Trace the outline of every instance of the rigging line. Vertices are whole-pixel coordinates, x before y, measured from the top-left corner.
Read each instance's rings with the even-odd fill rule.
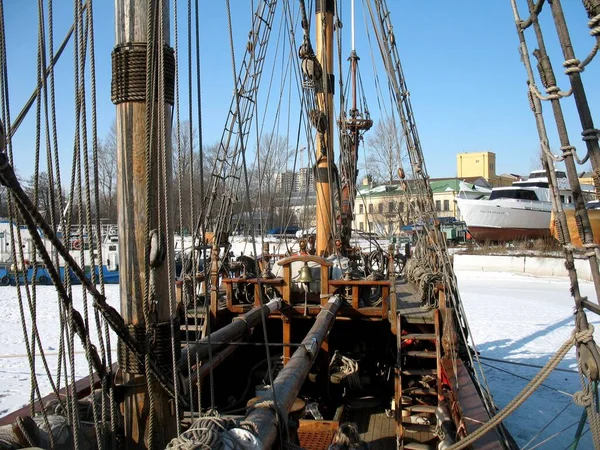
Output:
[[[171,166],[172,158],[171,135],[167,136],[167,132],[170,128],[171,120],[168,127],[166,119],[166,111],[168,107],[165,100],[165,47],[164,43],[168,42],[169,37],[164,35],[164,26],[160,26],[159,38],[160,45],[159,52],[159,100],[160,116],[162,132],[161,152],[162,156],[162,180],[164,215],[164,227],[166,239],[168,243],[166,247],[167,275],[169,280],[175,280],[174,261],[174,249],[170,239],[172,235],[171,222],[170,196],[169,181],[172,173]],[[174,286],[172,282],[168,284],[169,319],[171,338],[171,355],[173,371],[172,385],[174,389],[175,417],[180,417],[179,386],[176,351],[176,345],[180,345],[175,338],[175,332],[180,333],[179,329],[175,330],[176,304],[174,293]],[[164,18],[164,0],[159,2],[159,19],[162,25]],[[177,435],[182,431],[180,421],[176,420]],[[174,20],[177,25],[178,18],[176,14]],[[175,79],[178,73],[176,64],[175,73]],[[179,107],[179,101],[176,106]]]
[[[63,207],[63,197],[59,163],[57,126],[56,115],[55,88],[54,67],[51,65],[49,78],[50,84],[50,100],[52,133],[52,143],[56,176],[53,180],[53,185],[56,185],[56,192],[58,199],[59,215]],[[59,334],[59,350],[56,379],[57,377],[57,389],[60,389],[62,364],[64,348],[64,314],[59,301],[60,325],[60,329],[62,330]],[[53,5],[52,0],[48,0],[48,41],[50,54],[54,54],[53,45]],[[57,218],[53,215],[54,222],[52,224],[52,228],[56,231],[61,221],[60,217]],[[48,168],[48,173],[52,174],[53,163],[52,159],[52,155],[49,155]],[[54,263],[57,268],[59,265],[59,257],[57,253],[54,256]],[[47,127],[47,133],[50,133],[50,127]],[[67,411],[69,411],[69,406],[67,402]],[[54,203],[54,195],[52,195],[52,200]]]
[[[585,244],[594,244],[594,239],[593,232],[585,205],[572,152],[567,151],[572,147],[570,143],[559,98],[553,98],[551,101],[564,159],[570,186],[573,193],[576,211],[581,221],[581,229],[584,231],[581,237]],[[536,36],[540,54],[539,59],[548,61],[548,69],[544,72],[540,69],[540,76],[548,94],[557,90],[554,74],[551,67],[546,50],[541,28],[536,16],[532,13],[534,29]],[[598,290],[600,283],[600,277],[598,274],[598,257],[600,257],[600,252],[594,251],[587,254],[596,289]],[[534,9],[533,0],[528,0],[530,10]],[[525,39],[522,30],[519,30],[520,39]],[[546,75],[545,81],[542,75]],[[543,150],[549,150],[543,146]],[[598,291],[596,296],[600,295]]]
[[[81,86],[80,90],[81,112],[81,126],[83,130],[82,136],[83,140],[82,145],[84,164],[85,191],[86,203],[85,213],[86,217],[86,225],[88,229],[88,236],[91,250],[95,248],[94,241],[94,234],[92,228],[92,223],[89,169],[87,131],[88,133],[87,122],[86,99],[85,82],[86,50],[90,37],[94,38],[90,33],[89,27],[92,20],[92,14],[88,11],[87,18],[87,28],[85,28],[83,17],[84,13],[80,7],[79,1],[77,7],[78,18],[80,21],[79,31],[80,45],[80,70]],[[97,399],[93,397],[91,403],[93,409],[92,414],[95,425],[96,436],[99,447],[103,448],[105,429],[100,423],[96,406]],[[87,294],[84,287],[82,285],[82,294],[84,310],[84,323],[89,330],[89,308]],[[82,225],[82,200],[81,183],[78,192],[79,192],[79,221]],[[92,258],[91,265],[91,280],[93,284],[96,284],[95,262]],[[94,369],[90,358],[88,356],[88,369],[91,380],[94,373]],[[88,332],[86,339],[86,351],[90,352],[91,344],[90,336]],[[85,253],[83,245],[80,256],[82,266],[85,266]],[[99,337],[101,344],[101,352],[105,357],[105,351],[100,332]],[[93,86],[95,83],[95,74],[91,70],[91,80]],[[81,242],[84,242],[83,237],[83,230],[80,225]],[[96,152],[95,146],[91,151]],[[90,52],[94,49],[90,46]],[[93,94],[95,95],[95,86]],[[97,177],[95,181],[97,184]],[[97,318],[97,311],[95,315]]]
[[[189,255],[189,261],[191,261],[192,271],[191,281],[192,305],[194,311],[198,311],[198,303],[196,294],[198,265],[196,261],[196,236],[193,232],[196,215],[194,163],[195,163],[194,152],[193,111],[193,77],[192,68],[193,64],[192,51],[192,1],[188,0],[187,19],[188,71],[188,108],[190,141],[189,148],[190,159],[189,172],[189,189],[190,203],[189,226],[192,242]],[[200,200],[204,194],[204,185],[203,160],[202,137],[200,128],[199,137],[200,189]],[[200,85],[199,54],[197,54],[198,66],[196,76],[198,80],[198,112],[199,127],[201,127],[200,96],[201,96]],[[197,383],[198,412],[200,416],[202,402],[202,383],[200,379]],[[193,387],[190,379],[189,390],[189,402],[192,419],[194,419]],[[187,309],[190,299],[185,297],[186,293],[182,292],[184,304],[184,317],[187,316]],[[195,319],[194,324],[195,337],[200,335],[200,326],[199,321]],[[205,257],[205,251],[202,251],[203,271],[205,271],[206,262]],[[200,235],[200,242],[205,243],[203,229]],[[188,369],[191,369],[191,358],[188,352]],[[185,259],[185,251],[182,245],[182,264]],[[186,333],[189,328],[186,318]],[[186,289],[185,280],[182,289]],[[197,355],[195,359],[197,365],[198,361]],[[199,41],[196,46],[199,47]]]
[[[261,316],[263,331],[264,342],[269,374],[269,380],[274,404],[277,405],[277,401],[273,384],[273,380],[272,367],[270,357],[270,349],[268,345],[268,339],[266,323],[266,317],[263,310]],[[229,27],[229,33],[231,56],[232,70],[234,86],[237,86],[236,80],[235,57],[231,20],[230,1],[226,0],[226,4]],[[244,143],[242,138],[241,143],[241,153],[243,168],[243,173],[248,203],[250,203],[249,194],[249,184]],[[235,95],[235,100],[237,113],[237,120],[240,133],[242,130],[242,126],[239,106],[239,93],[236,89]],[[258,281],[259,292],[261,303],[264,303],[263,294],[263,290],[261,286],[260,277]],[[275,408],[275,415],[279,423],[281,423],[281,414],[277,406]],[[287,436],[287,441],[289,441],[289,432],[287,423],[282,423]],[[281,429],[278,425],[279,437],[281,442],[283,442]],[[253,249],[256,256],[256,243],[253,239]],[[209,345],[209,357],[211,347]],[[260,233],[264,233],[263,229]]]
[[[305,112],[305,114],[300,114],[299,128],[299,134],[303,124],[307,141],[307,167],[310,167],[310,162],[312,158],[312,152],[311,143],[314,147],[314,137],[311,131],[310,124],[304,120],[309,113],[311,109],[310,105],[314,99],[313,97],[308,95],[306,91],[298,84],[296,85],[299,101],[300,99],[300,110]],[[291,50],[296,48],[295,37],[295,24],[288,0],[284,3],[286,14],[286,19],[288,24],[290,45]],[[296,59],[296,63],[292,65],[298,80],[302,80],[302,72],[300,68],[300,63]],[[301,0],[299,7],[302,19],[302,23],[309,23],[306,17],[306,13],[303,0]],[[307,220],[308,208],[304,208],[303,217],[304,225],[308,226]],[[308,188],[305,192],[305,205],[308,205]],[[298,136],[298,142],[300,134]]]
[[[407,146],[414,172],[420,173],[421,176],[417,182],[417,187],[421,187],[421,181],[427,194],[427,208],[430,212],[432,209],[431,205],[432,201],[431,189],[427,180],[428,176],[425,167],[416,126],[412,122],[413,115],[409,100],[401,94],[407,91],[405,81],[395,45],[386,48],[388,51],[384,53],[383,48],[386,43],[382,35],[376,30],[378,41],[388,72],[392,69],[392,64],[389,58],[394,57],[396,61],[394,70],[398,73],[400,79],[393,78],[394,82],[399,82],[399,86],[395,86],[398,92],[397,97],[397,103],[401,100],[401,105],[397,104],[407,141]],[[389,14],[380,10],[385,4],[385,0],[378,4],[378,12],[380,19],[381,33],[385,31],[385,21],[389,21]],[[457,317],[465,323],[467,322],[461,310],[462,306],[459,302],[455,302],[461,314]],[[375,21],[370,1],[368,5],[374,27],[375,27]],[[447,253],[443,251],[440,255],[447,265]],[[481,385],[476,372],[473,372],[480,386]],[[462,326],[461,331],[466,342],[466,337]],[[491,407],[486,401],[486,406],[491,409]],[[454,281],[454,276],[453,278],[447,281]],[[391,40],[391,28],[389,38]],[[392,82],[392,76],[388,79]],[[450,299],[455,299],[452,295]],[[472,361],[472,355],[469,356]]]
[[[34,189],[34,198],[37,205],[38,193],[38,180],[41,140],[40,136],[41,132],[41,113],[42,93],[39,89],[43,67],[43,53],[45,50],[44,31],[43,4],[38,0],[38,31],[37,66],[38,94],[38,100],[36,103],[36,116],[35,120],[36,126],[35,138]],[[28,295],[29,310],[31,321],[31,353],[32,359],[29,361],[32,380],[35,376],[36,368],[36,343],[39,343],[42,360],[49,379],[51,379],[49,368],[47,366],[46,359],[42,349],[37,324],[37,289],[32,285],[31,296]],[[32,282],[34,285],[37,274],[37,254],[34,249],[32,253],[32,259],[34,267],[32,277]],[[32,381],[30,389],[30,404],[35,401],[35,391],[34,384]],[[52,387],[56,389],[55,384],[51,382]],[[23,339],[27,340],[28,336],[26,334]],[[25,275],[28,269],[25,267]],[[47,418],[45,418],[46,423],[47,425]]]
[[[81,10],[81,14],[86,13],[90,56],[90,76],[92,123],[93,178],[95,181],[94,186],[96,225],[96,237],[99,266],[99,275],[100,293],[105,296],[104,279],[104,273],[102,267],[103,262],[102,241],[99,200],[98,153],[97,110],[95,55],[95,49],[93,19],[93,9],[92,0],[87,0],[85,5],[89,5],[89,11]],[[112,370],[112,355],[109,350],[111,344],[108,323],[102,319],[98,310],[94,309],[94,314],[98,336],[98,340],[103,360],[107,361],[108,372],[110,377]],[[116,404],[114,398],[114,391],[106,379],[101,382],[102,402],[102,424],[107,423],[107,416],[106,399],[108,395],[109,406],[108,411],[110,415],[109,421],[112,429],[116,429]],[[116,448],[116,440],[113,433],[111,433],[111,447]],[[102,332],[103,328],[105,334],[103,338]]]
[[[537,448],[555,438],[566,431],[579,423],[579,421],[576,421],[559,431],[529,449],[529,450],[533,450]]]
[[[76,198],[75,193],[76,174],[78,169],[78,138],[80,114],[79,89],[79,28],[81,25],[79,16],[77,12],[77,5],[74,0],[73,15],[74,13],[73,57],[75,113],[76,124],[75,125],[72,155],[71,178],[71,185],[69,193],[70,200],[67,218],[67,229],[70,235],[73,210],[73,204]],[[74,314],[72,305],[66,305],[67,325],[66,329],[67,335],[67,349],[65,367],[68,361],[71,378],[71,384],[65,379],[65,386],[70,394],[67,401],[71,404],[71,415],[72,425],[79,424],[79,413],[76,403],[75,377],[74,350],[74,337],[76,330],[73,321]],[[67,283],[66,292],[62,295],[72,295],[72,289],[69,277],[65,277]],[[76,450],[80,447],[80,436],[77,431],[74,438],[74,446]],[[86,340],[85,332],[81,331],[79,337],[84,348]],[[81,316],[78,312],[81,323],[81,329],[85,330],[85,324]],[[51,272],[51,279],[54,275],[59,280],[58,274]],[[65,369],[65,377],[68,372]],[[78,430],[77,426],[74,431]]]
[[[193,107],[192,88],[193,84],[192,63],[192,5],[191,0],[187,1],[187,25],[188,87],[188,109],[190,160],[190,175],[189,179],[190,187],[190,230],[193,226],[194,221],[193,165]],[[181,134],[179,86],[179,61],[178,38],[178,27],[177,0],[174,5],[175,31],[174,35],[175,41],[175,55],[176,59],[175,72],[175,83],[176,119],[178,150],[179,159],[181,156]],[[180,159],[178,166],[179,173],[178,179],[179,225],[182,236],[181,243],[182,278],[186,277],[184,265],[185,255],[183,232],[183,205],[181,180],[183,176],[182,163]],[[187,311],[189,299],[187,299],[185,280],[181,292],[181,300],[184,310],[185,332],[185,341],[189,343],[189,327],[187,319]],[[195,291],[196,268],[194,250],[194,236],[192,236],[192,244],[189,257],[192,262],[192,272],[191,276],[192,286],[192,292],[195,298]],[[195,417],[195,409],[193,399],[193,385],[190,377],[187,385],[192,423]],[[191,355],[187,352],[187,365],[188,373],[191,373]],[[196,321],[196,337],[198,334],[198,326]],[[195,304],[193,311],[197,311]],[[199,401],[200,408],[202,403]]]
[[[151,448],[154,443],[154,430],[156,418],[153,376],[149,371],[151,343],[150,334],[151,319],[150,314],[151,291],[150,282],[151,270],[149,265],[150,243],[149,237],[151,226],[151,199],[150,182],[152,174],[152,150],[155,134],[154,126],[155,96],[156,88],[155,81],[156,73],[155,48],[156,20],[154,16],[154,5],[152,0],[147,0],[146,57],[146,106],[145,129],[145,162],[144,166],[145,174],[144,191],[144,199],[146,219],[144,229],[145,240],[144,245],[144,276],[142,300],[142,308],[145,330],[144,374],[146,378],[149,405],[148,416],[149,429],[148,434],[148,444]]]
[[[200,176],[199,208],[197,220],[198,224],[202,223],[199,234],[196,229],[194,231],[194,223],[191,224],[192,238],[194,243],[198,234],[200,238],[201,247],[200,257],[202,260],[202,268],[204,276],[204,280],[209,280],[208,272],[207,257],[205,248],[206,238],[206,229],[202,219],[205,207],[203,202],[205,198],[204,152],[203,131],[202,96],[201,83],[200,38],[199,30],[200,26],[199,15],[199,1],[195,0],[194,8],[195,14],[195,26],[196,62],[196,84],[198,124],[198,140],[199,154]],[[195,288],[196,260],[192,259],[194,265],[193,270],[192,282],[193,292],[193,300],[195,311],[198,306]],[[202,389],[202,381],[200,380],[196,383],[199,408],[199,412],[201,411]],[[209,283],[204,281],[205,292],[205,304],[208,291]],[[194,256],[194,248],[191,255]],[[198,365],[198,359],[196,356],[196,362]]]
[[[576,316],[575,329],[578,331],[588,329],[588,324],[587,317],[581,305],[582,299],[579,289],[579,282],[576,273],[573,268],[573,254],[571,248],[564,244],[570,244],[570,233],[566,224],[566,220],[562,209],[562,205],[556,183],[556,175],[552,163],[547,156],[542,161],[551,182],[553,209],[561,221],[562,232],[561,239],[564,249],[564,254],[567,264],[570,269],[569,274],[571,282],[571,292],[575,300]],[[544,147],[548,146],[547,132],[542,114],[542,106],[538,97],[530,96],[532,108],[535,116],[541,145]],[[520,44],[521,58],[525,66],[528,80],[531,82],[534,78],[526,42],[522,30],[518,29],[518,33]],[[590,406],[590,423],[592,428],[594,428],[593,435],[594,441],[598,442],[598,419],[596,411]],[[516,2],[512,0],[511,4],[515,21],[518,25],[519,21],[519,14]],[[597,346],[585,346],[590,353],[590,357],[597,359],[598,355]],[[580,376],[582,385],[585,387],[585,381],[580,367]],[[596,287],[596,294],[599,294],[597,286]],[[580,82],[579,77],[575,81]],[[577,363],[581,364],[579,358]],[[553,3],[553,12],[555,12],[554,7]],[[591,145],[590,141],[587,145]]]
[[[560,415],[570,407],[572,403],[567,403],[559,413],[557,414],[536,433],[521,449],[522,450],[526,450],[528,446],[548,428],[554,421],[560,417]],[[537,447],[538,445],[534,446],[530,450]],[[545,442],[547,441],[541,441],[543,442],[541,443]]]
[[[11,129],[8,77],[5,38],[5,27],[3,7],[3,2],[0,2],[0,93],[2,102],[2,115],[7,128],[5,131],[6,140],[5,144],[6,148],[0,149],[3,152],[7,152],[9,162],[13,160],[12,145],[12,136]],[[19,253],[20,259],[17,259],[14,231],[15,227],[11,226],[10,228],[11,248],[11,253],[14,261],[24,262],[22,241],[20,229],[17,226],[17,236],[19,247]],[[27,335],[21,290],[19,284],[19,277],[16,278],[17,295],[20,311],[21,320],[27,352],[31,354]],[[15,219],[17,215],[12,193],[8,190],[8,207],[9,223],[18,223]],[[32,384],[35,388],[38,399],[42,399],[37,382],[32,376]],[[28,302],[31,302],[29,287],[27,283],[27,277],[25,277],[25,288]],[[46,414],[43,409],[44,420],[47,424]],[[34,407],[30,405],[31,410]],[[6,158],[6,154],[2,157]]]
[[[382,95],[381,84],[379,77],[378,72],[376,65],[371,36],[370,29],[368,25],[368,19],[366,13],[366,4],[365,2],[370,0],[362,0],[363,6],[362,8],[363,12],[363,16],[365,24],[365,28],[367,36],[367,40],[369,44],[369,47],[373,72],[373,77],[375,85],[376,95],[378,103],[379,109],[384,111],[384,114],[388,114],[387,110],[387,106],[384,102],[383,106],[381,102]]]
[[[525,363],[521,363],[513,361],[498,359],[486,357],[480,355],[479,358],[483,360],[505,363],[505,364],[529,367],[541,369],[543,366]],[[578,374],[579,372],[575,370],[556,368],[555,371],[569,373]]]
[[[178,159],[177,192],[178,205],[179,232],[181,236],[181,244],[180,251],[183,271],[184,249],[182,184],[183,172],[183,163],[182,152],[186,151],[182,149],[181,140],[180,101],[179,88],[179,29],[178,0],[173,0],[173,7],[174,33],[174,51],[175,57],[174,78],[175,86],[174,105],[177,135],[177,153]],[[169,316],[171,339],[172,367],[175,383],[177,383],[176,377],[178,372],[176,357],[175,340],[175,332],[173,318],[175,314],[171,302],[169,298],[171,312]],[[193,140],[191,126],[192,117],[191,104],[192,100],[190,96],[189,101],[189,112],[190,134],[189,138],[190,154],[190,160],[189,162],[190,168],[193,164]],[[187,324],[187,305],[184,303],[185,341],[189,343],[189,330]],[[190,410],[192,419],[194,418],[193,389],[190,381],[188,388],[190,395]],[[175,401],[176,417],[180,417],[179,412],[180,405],[177,398]],[[181,424],[178,419],[176,422],[176,431],[177,435],[181,435]],[[170,221],[168,217],[166,218],[167,230],[166,234],[168,240],[170,235],[168,229]],[[191,366],[191,358],[188,354],[188,370]],[[191,49],[188,42],[188,57],[190,57]],[[168,266],[168,276],[171,277],[171,270]],[[167,256],[169,264],[171,264],[170,254]],[[177,279],[177,273],[174,273],[172,279]],[[191,79],[188,79],[188,85],[191,86]],[[165,181],[165,195],[167,194],[166,183]],[[168,204],[165,200],[165,212]],[[191,27],[191,22],[188,21],[188,27]],[[171,296],[171,289],[169,289],[169,296]],[[172,159],[172,146],[171,148],[171,161]],[[170,135],[171,145],[173,140]],[[163,162],[166,171],[166,163]],[[193,183],[190,177],[190,185]],[[181,301],[185,301],[182,296]],[[195,272],[192,277],[195,278]],[[188,14],[188,19],[191,19]],[[166,154],[166,147],[164,151]]]
[[[585,431],[582,432],[580,436],[572,441],[568,446],[563,449],[565,450],[572,450],[577,448],[575,447],[574,447],[584,435],[592,429],[588,427]]]
[[[11,127],[11,131],[7,135],[13,136],[16,132],[29,111],[35,100],[38,95],[39,87],[36,87],[28,100],[16,118]],[[75,24],[73,24],[67,33],[56,53],[53,57],[45,73],[44,79],[48,77],[49,74],[53,73],[54,66],[58,61],[73,34],[75,28]],[[87,8],[87,0],[82,6],[83,11]]]
[[[481,362],[481,365],[483,365],[505,373],[524,380],[530,382],[532,379],[517,374],[485,362]],[[541,384],[541,386],[559,393],[564,395],[570,398],[573,398],[573,394],[571,394],[565,391],[560,390],[545,384]]]

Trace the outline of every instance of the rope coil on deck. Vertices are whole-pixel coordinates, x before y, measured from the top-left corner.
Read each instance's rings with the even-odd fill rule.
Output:
[[[251,431],[243,428],[244,424],[234,419],[217,416],[207,416],[197,419],[190,427],[190,428],[169,442],[166,447],[167,450],[181,450],[242,448],[245,449],[261,449],[260,443]]]

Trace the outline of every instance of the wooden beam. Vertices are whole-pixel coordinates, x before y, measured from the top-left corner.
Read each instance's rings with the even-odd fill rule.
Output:
[[[143,305],[144,292],[147,281],[145,271],[146,256],[145,249],[149,238],[147,229],[155,229],[164,236],[164,249],[173,248],[173,236],[165,233],[164,223],[172,220],[170,212],[171,182],[165,183],[166,195],[169,200],[165,210],[164,198],[157,194],[161,177],[157,161],[152,161],[151,177],[146,177],[146,101],[128,97],[130,87],[120,91],[121,99],[112,98],[116,104],[117,156],[117,190],[121,313],[126,324],[145,328]],[[149,437],[149,403],[146,389],[125,389],[123,401],[125,445],[127,449],[145,449],[149,439],[153,439],[156,448],[163,448],[176,434],[176,418],[172,412],[171,400],[163,388],[153,382],[154,402],[157,424],[155,436]],[[116,49],[122,57],[132,54],[133,44],[141,45],[143,53],[148,38],[147,27],[149,13],[147,0],[115,0]],[[153,270],[153,279],[162,281],[155,284],[156,300],[154,316],[157,323],[168,323],[171,315],[170,299],[175,299],[174,280],[170,279],[166,259]],[[156,132],[154,141],[150,143],[152,154],[159,158],[162,151],[166,152],[166,177],[171,175],[171,120],[167,118],[165,122],[166,148],[159,144]],[[113,81],[118,84],[146,74],[134,73],[134,65],[124,64],[113,75]],[[124,372],[132,368],[123,367],[118,382],[127,385],[145,378],[143,373]],[[163,12],[164,45],[169,45],[169,2],[165,2]],[[153,119],[156,130],[162,116],[170,118],[172,107],[165,101],[164,111],[157,111]],[[149,217],[146,212],[146,192],[150,192]],[[158,230],[158,214],[162,215],[163,228]],[[156,6],[151,6],[155,15],[159,16]]]

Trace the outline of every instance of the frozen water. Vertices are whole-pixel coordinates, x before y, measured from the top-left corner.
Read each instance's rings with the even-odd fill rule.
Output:
[[[507,363],[482,359],[487,379],[496,404],[501,408],[511,401],[539,370],[535,368],[512,365],[507,362],[523,363],[542,366],[548,361],[560,346],[571,334],[574,328],[573,301],[569,291],[570,285],[566,279],[533,277],[503,273],[459,272],[457,276],[462,300],[477,348],[483,357],[506,361]],[[546,426],[551,423],[527,448],[531,448],[545,439],[570,427],[553,439],[540,448],[564,449],[572,442],[583,410],[572,402],[571,395],[582,388],[577,373],[568,373],[555,371],[545,382],[505,423],[518,444],[523,447]],[[558,368],[576,370],[575,350],[573,348]],[[592,283],[581,282],[581,292],[592,300],[596,298]],[[599,341],[599,319],[593,314],[588,314],[589,321],[596,326],[595,339]],[[593,448],[589,431],[580,444],[579,448]]]

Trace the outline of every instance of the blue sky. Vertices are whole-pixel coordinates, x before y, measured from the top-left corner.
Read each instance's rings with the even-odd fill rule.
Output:
[[[518,41],[509,0],[463,0],[459,2],[429,2],[410,0],[388,0],[400,53],[429,172],[432,177],[456,176],[456,152],[491,150],[497,154],[497,172],[527,173],[534,165],[539,146],[534,121],[526,97],[525,72],[517,51]],[[218,141],[221,135],[233,89],[225,1],[200,1],[201,52],[203,103],[203,135],[206,145]],[[36,85],[37,0],[12,0],[4,3],[5,13],[11,112],[13,120]],[[95,42],[99,136],[104,137],[115,115],[115,109],[110,100],[110,54],[114,44],[114,2],[107,0],[94,0]],[[70,167],[74,124],[73,49],[70,44],[56,69],[61,163],[63,170]],[[373,117],[378,120],[376,92],[373,87],[373,65],[367,40],[363,39],[364,23],[361,0],[357,0],[357,49],[361,59],[363,81]],[[564,1],[563,6],[571,27],[572,39],[577,56],[582,60],[593,46],[585,13],[579,1]],[[32,173],[35,138],[35,106],[14,138],[17,169],[24,177]],[[181,119],[187,118],[187,0],[179,1]],[[251,13],[249,0],[232,0],[234,35],[237,63],[245,48]],[[72,1],[55,1],[55,49],[59,45],[74,19]],[[598,58],[582,73],[597,128],[600,71]],[[546,42],[563,90],[568,89],[568,81],[562,73],[560,51],[548,10],[544,14]],[[572,142],[583,152],[579,122],[571,98],[563,103]],[[293,90],[286,86],[285,94],[272,87],[268,118],[274,116],[273,98],[282,100],[282,115],[297,107]],[[350,0],[341,0],[343,9],[344,55],[349,51],[350,17],[349,12]],[[269,126],[281,134],[296,135],[295,127],[288,130],[281,122]],[[553,122],[548,121],[552,147],[558,148]],[[283,72],[275,65],[274,86],[278,86]],[[285,50],[285,38],[279,37],[281,52]],[[535,48],[534,41],[529,40],[530,50]],[[385,75],[377,65],[379,78]],[[265,75],[263,88],[270,80]],[[274,28],[273,37],[279,36]]]

